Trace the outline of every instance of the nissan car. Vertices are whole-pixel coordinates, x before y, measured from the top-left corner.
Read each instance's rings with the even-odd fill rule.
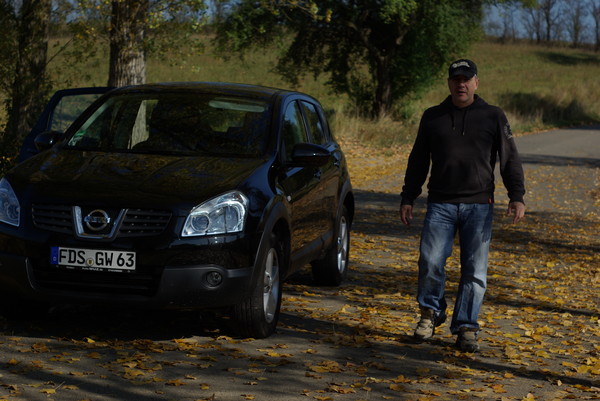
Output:
[[[348,271],[351,226],[354,212],[354,196],[344,154],[333,136],[320,102],[304,93],[252,85],[217,83],[159,83],[111,89],[91,104],[65,131],[44,131],[34,138],[35,149],[0,179],[0,310],[5,317],[29,317],[59,305],[89,305],[226,311],[241,337],[265,338],[274,332],[280,312],[283,281],[298,270],[309,266],[317,284],[340,286]]]

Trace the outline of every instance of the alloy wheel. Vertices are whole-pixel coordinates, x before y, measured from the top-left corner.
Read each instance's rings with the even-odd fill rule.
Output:
[[[275,248],[271,248],[267,256],[265,263],[265,270],[263,280],[263,301],[264,315],[267,322],[270,323],[274,320],[277,310],[280,289],[279,268],[279,260],[277,252]]]
[[[349,245],[348,228],[348,224],[345,216],[342,216],[340,220],[337,239],[337,266],[339,273],[344,273],[347,267]]]

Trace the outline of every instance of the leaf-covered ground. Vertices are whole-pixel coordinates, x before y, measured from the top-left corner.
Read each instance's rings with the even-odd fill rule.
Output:
[[[296,276],[286,284],[279,331],[267,340],[241,340],[232,338],[208,321],[197,322],[195,315],[101,310],[88,308],[61,310],[42,321],[17,323],[0,320],[0,400],[277,400],[574,400],[600,399],[600,264],[599,169],[597,165],[531,160],[526,163],[528,214],[524,222],[514,226],[503,214],[507,204],[499,188],[489,272],[489,286],[481,316],[481,353],[467,355],[458,351],[446,324],[439,327],[433,341],[417,345],[410,339],[418,317],[415,295],[417,250],[424,203],[417,205],[413,227],[403,227],[398,218],[399,197],[408,149],[377,151],[346,142],[345,147],[357,196],[357,210],[352,236],[351,270],[348,281],[339,288],[314,287],[307,272]],[[451,305],[458,280],[458,255],[456,251],[448,262],[448,297]]]

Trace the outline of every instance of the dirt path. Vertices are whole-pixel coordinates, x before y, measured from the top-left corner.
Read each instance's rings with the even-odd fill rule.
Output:
[[[600,294],[600,126],[584,129],[560,130],[517,138],[527,180],[527,220],[514,227],[504,215],[508,201],[503,187],[498,177],[494,239],[491,251],[489,288],[481,319],[483,326],[481,355],[470,358],[455,352],[447,326],[442,326],[442,336],[431,344],[416,346],[431,363],[425,363],[413,384],[426,383],[420,390],[422,397],[411,395],[404,399],[486,399],[511,400],[600,399]],[[402,153],[396,156],[402,161],[396,164],[390,159],[384,164],[379,159],[380,168],[397,170],[397,174],[364,175],[378,178],[364,180],[359,196],[362,206],[357,236],[363,240],[354,244],[369,249],[373,243],[380,243],[379,252],[371,250],[361,263],[370,266],[377,254],[380,265],[394,268],[397,281],[381,279],[402,294],[415,294],[415,273],[419,233],[425,209],[423,200],[417,205],[413,227],[402,227],[396,219],[405,158]],[[449,262],[449,296],[454,295],[458,278],[457,251]],[[411,321],[409,314],[400,313],[404,322],[404,344],[408,346],[415,320]],[[404,306],[414,308],[414,298]],[[368,164],[362,171],[377,170]]]
[[[503,215],[507,201],[499,188],[493,246],[490,255],[489,289],[482,313],[481,353],[473,355],[457,352],[447,326],[443,325],[432,342],[415,345],[410,338],[417,319],[415,270],[420,227],[424,209],[423,201],[417,205],[413,227],[403,227],[398,220],[399,196],[408,148],[379,152],[345,144],[357,195],[357,211],[352,240],[352,259],[349,280],[340,288],[314,287],[308,274],[301,274],[286,284],[282,317],[277,334],[266,340],[240,340],[232,338],[207,321],[199,323],[194,315],[138,313],[127,311],[70,310],[59,312],[46,321],[18,324],[0,320],[0,400],[127,401],[258,400],[278,401],[313,400],[525,400],[600,399],[600,241],[599,192],[600,130],[538,134],[518,139],[526,168],[528,213],[525,222],[514,227]],[[459,263],[454,255],[449,262],[448,297],[455,295]],[[581,134],[584,154],[566,152],[567,144],[578,143]]]

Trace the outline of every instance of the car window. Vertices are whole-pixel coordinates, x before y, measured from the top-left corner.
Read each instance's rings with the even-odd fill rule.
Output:
[[[299,106],[297,102],[293,102],[288,106],[284,115],[282,128],[284,147],[286,160],[291,160],[294,145],[299,143],[308,142],[307,135],[304,126]]]
[[[327,139],[325,133],[321,120],[316,108],[313,104],[303,101],[301,102],[310,132],[313,143],[323,145],[327,143]]]
[[[54,109],[49,126],[49,129],[54,131],[65,132],[66,130],[79,115],[92,103],[103,94],[99,93],[95,93],[93,94],[78,94],[63,96]]]
[[[270,109],[268,103],[240,98],[202,95],[189,93],[167,94],[132,94],[113,96],[97,108],[93,114],[78,129],[68,142],[68,146],[79,148],[112,151],[126,151],[145,153],[163,153],[190,154],[205,153],[219,155],[259,156],[264,153],[269,133]]]

